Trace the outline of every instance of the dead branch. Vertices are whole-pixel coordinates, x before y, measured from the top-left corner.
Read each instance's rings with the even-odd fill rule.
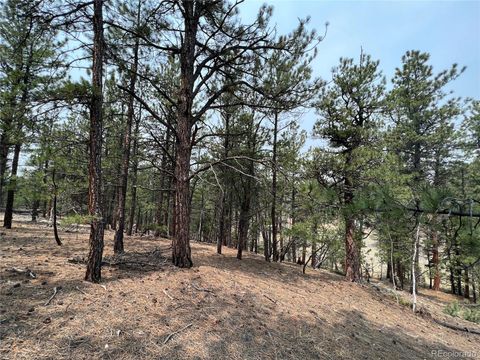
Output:
[[[25,274],[30,277],[34,279],[36,278],[36,274],[34,272],[27,268],[25,269],[21,269],[13,267],[10,269],[6,271],[8,271],[21,274]]]
[[[200,288],[195,285],[195,283],[190,284],[192,285],[192,287],[198,291],[201,291],[211,293],[213,294],[215,292],[212,290],[204,288]]]
[[[163,293],[169,298],[172,300],[174,300],[174,298],[169,294],[168,293],[165,289],[163,289]]]
[[[466,332],[478,335],[480,335],[480,330],[478,330],[470,328],[458,326],[445,322],[435,319],[433,319],[436,323],[440,325],[448,328],[453,330]]]
[[[56,287],[54,287],[54,292],[53,294],[44,305],[44,306],[48,306],[56,295],[58,294],[58,288]]]
[[[165,345],[173,336],[187,329],[193,325],[193,323],[191,323],[187,325],[179,330],[168,335],[165,340],[163,344]]]
[[[86,295],[88,295],[85,291],[81,290],[78,286],[74,287],[77,288],[75,289],[82,293]]]
[[[269,300],[276,304],[277,304],[277,301],[268,296],[264,294],[262,295],[267,298]]]

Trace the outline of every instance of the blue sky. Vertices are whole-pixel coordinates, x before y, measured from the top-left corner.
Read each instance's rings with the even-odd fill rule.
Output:
[[[430,62],[437,73],[454,63],[467,66],[466,72],[450,86],[458,96],[480,99],[480,1],[364,1],[276,0],[265,1],[255,0],[246,0],[241,9],[241,15],[246,21],[256,14],[259,7],[265,2],[274,6],[273,20],[277,25],[278,33],[289,33],[296,25],[299,18],[311,17],[311,24],[319,33],[323,33],[325,21],[330,23],[326,38],[318,47],[319,53],[314,65],[315,74],[327,80],[331,78],[331,68],[337,64],[340,57],[349,57],[358,58],[361,48],[375,59],[380,60],[380,66],[388,80],[392,77],[396,67],[401,65],[401,56],[408,50],[419,50],[431,53]],[[308,115],[301,126],[310,131],[313,121],[312,114]]]

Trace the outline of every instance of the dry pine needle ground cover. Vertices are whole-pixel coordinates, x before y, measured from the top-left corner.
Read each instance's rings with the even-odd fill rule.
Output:
[[[260,256],[246,254],[244,261],[236,261],[234,249],[225,249],[224,255],[216,255],[214,246],[192,243],[195,267],[189,271],[170,266],[170,242],[147,237],[125,237],[126,255],[119,258],[111,257],[113,232],[106,232],[104,279],[99,286],[82,281],[84,269],[81,259],[87,254],[88,236],[86,229],[61,234],[63,247],[56,246],[49,227],[16,221],[12,230],[3,230],[0,236],[0,358],[5,359],[350,359],[426,359],[437,358],[432,351],[463,352],[480,357],[480,336],[449,329],[435,323],[430,316],[413,315],[409,309],[372,286],[347,283],[339,276],[323,271],[308,270],[303,276],[300,267],[289,264],[266,264]],[[458,325],[472,327],[471,323],[449,317],[441,312],[443,308],[453,297],[423,290],[418,302],[434,317],[446,319]]]

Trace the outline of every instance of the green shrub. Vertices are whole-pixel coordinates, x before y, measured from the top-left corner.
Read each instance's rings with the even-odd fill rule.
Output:
[[[444,312],[449,315],[456,317],[460,317],[466,320],[471,322],[480,323],[480,308],[469,308],[462,306],[456,301],[449,304],[445,307]]]
[[[459,315],[461,309],[459,304],[458,301],[454,301],[454,302],[447,305],[444,310],[445,313],[451,316],[456,317]]]
[[[462,316],[465,320],[480,324],[480,309],[474,309],[476,308],[468,309],[470,308],[465,308],[462,314]]]
[[[75,214],[71,214],[73,215],[69,215],[62,217],[60,222],[62,226],[67,226],[85,224],[89,224],[91,221],[92,217],[89,215]]]

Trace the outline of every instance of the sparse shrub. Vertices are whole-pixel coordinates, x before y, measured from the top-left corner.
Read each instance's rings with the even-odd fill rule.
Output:
[[[447,305],[444,310],[445,313],[451,316],[456,317],[459,315],[461,309],[459,304],[458,301],[454,301],[454,302]]]
[[[411,301],[404,298],[400,296],[399,295],[399,299],[398,300],[400,305],[410,307],[412,306],[412,302]]]
[[[474,309],[476,308],[468,309],[470,308],[465,308],[462,314],[462,316],[465,320],[480,324],[480,309]]]
[[[462,306],[456,301],[449,304],[445,307],[444,311],[445,313],[455,317],[460,317],[468,321],[476,323],[480,323],[480,308],[469,308]]]

